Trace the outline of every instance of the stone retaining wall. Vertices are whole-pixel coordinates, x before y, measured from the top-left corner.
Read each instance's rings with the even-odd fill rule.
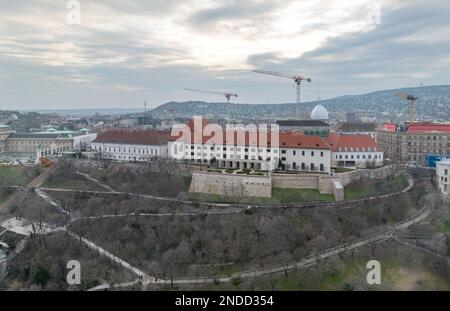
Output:
[[[334,194],[335,192],[334,182],[340,182],[344,187],[355,180],[366,179],[383,179],[390,175],[393,175],[400,171],[398,165],[390,165],[375,169],[361,169],[344,173],[340,173],[333,176],[325,174],[283,174],[277,173],[272,174],[272,183],[274,188],[287,188],[310,189],[318,189],[321,194]]]
[[[272,181],[270,176],[259,176],[243,175],[220,173],[194,172],[192,176],[192,179],[189,191],[191,192],[215,194],[230,197],[271,197],[272,193]]]

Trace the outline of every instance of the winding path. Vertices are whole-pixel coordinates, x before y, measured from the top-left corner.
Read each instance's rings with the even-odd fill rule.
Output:
[[[96,194],[101,195],[122,195],[169,202],[174,202],[192,206],[217,207],[222,208],[227,207],[260,209],[265,208],[304,208],[327,207],[334,207],[342,209],[352,208],[348,206],[357,203],[378,200],[400,195],[401,194],[410,191],[414,185],[414,181],[412,178],[408,178],[408,186],[404,189],[402,191],[360,199],[350,200],[346,200],[338,202],[317,202],[297,203],[275,204],[250,204],[228,203],[213,203],[182,200],[175,198],[164,197],[145,194],[141,194],[129,192],[109,191],[80,190],[76,189],[56,188],[41,188],[42,190],[47,191],[74,193]]]
[[[389,229],[379,233],[375,234],[325,250],[315,255],[307,256],[296,262],[266,268],[237,272],[229,276],[201,277],[187,277],[170,279],[151,276],[133,265],[109,252],[93,242],[71,231],[64,227],[68,234],[74,238],[78,239],[89,248],[96,251],[99,255],[103,256],[127,269],[139,277],[135,281],[126,283],[116,284],[103,284],[89,290],[102,290],[110,288],[127,287],[140,283],[146,286],[152,284],[204,284],[222,282],[229,282],[236,278],[250,278],[262,276],[270,274],[276,274],[299,268],[305,268],[316,264],[318,260],[322,260],[342,253],[346,251],[392,239],[394,238],[397,231],[406,229],[412,225],[420,222],[427,218],[431,212],[431,208],[426,205],[423,209],[410,218],[394,225]],[[69,216],[71,222],[78,220],[71,215],[69,211],[62,208],[60,204],[56,203],[45,191],[83,193],[113,195],[125,195],[152,199],[164,201],[169,201],[198,206],[219,207],[233,207],[233,210],[220,212],[214,211],[202,213],[193,213],[139,214],[143,216],[155,217],[178,216],[182,217],[191,216],[195,216],[203,214],[222,214],[241,213],[244,209],[255,208],[306,207],[337,206],[339,204],[348,204],[365,201],[370,201],[394,196],[408,191],[413,187],[414,183],[412,179],[409,179],[409,186],[402,191],[390,194],[367,198],[340,202],[326,203],[321,202],[301,204],[263,205],[201,203],[149,195],[114,191],[113,189],[108,186],[110,191],[90,191],[69,189],[47,188],[34,189],[36,194],[61,212]],[[126,217],[135,214],[108,215],[81,217],[77,219],[96,219],[116,217]],[[82,175],[89,179],[87,174]]]

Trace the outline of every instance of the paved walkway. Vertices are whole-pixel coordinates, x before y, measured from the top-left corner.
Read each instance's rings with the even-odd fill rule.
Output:
[[[92,177],[89,174],[78,171],[76,173],[93,182],[103,188],[111,192],[115,191],[114,190],[113,188],[107,185]]]

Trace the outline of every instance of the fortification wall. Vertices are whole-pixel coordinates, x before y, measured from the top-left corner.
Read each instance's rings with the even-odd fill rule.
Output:
[[[205,193],[221,195],[228,197],[272,197],[272,181],[270,176],[256,176],[219,173],[197,172],[193,172],[189,191],[192,192]]]
[[[285,188],[306,189],[319,189],[319,178],[317,174],[272,174],[272,186],[275,188]]]

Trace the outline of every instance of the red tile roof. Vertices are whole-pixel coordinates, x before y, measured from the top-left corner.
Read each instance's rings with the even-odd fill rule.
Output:
[[[344,151],[351,152],[357,152],[357,150],[366,152],[370,149],[371,152],[381,152],[382,150],[381,148],[374,140],[370,135],[340,135],[335,133],[331,133],[327,139],[327,140],[331,147],[333,151],[337,152],[339,151],[346,152]]]
[[[150,130],[140,130],[118,129],[110,129],[99,134],[93,143],[108,143],[134,145],[165,145],[170,134],[169,132],[156,131]]]
[[[391,132],[396,132],[397,130],[397,125],[393,123],[385,123],[382,128],[383,130]]]
[[[168,139],[169,141],[182,140],[187,143],[196,144],[212,144],[223,145],[224,143],[228,145],[236,145],[257,146],[264,143],[266,141],[268,146],[272,145],[271,144],[271,132],[259,131],[255,131],[241,130],[237,130],[229,131],[222,130],[218,131],[211,131],[211,135],[202,135],[202,133],[190,132],[190,140],[187,136],[183,138],[185,133],[181,132],[179,136],[172,136]]]
[[[253,131],[242,129],[238,129],[226,131],[221,129],[221,130],[211,132],[212,135],[201,135],[203,133],[191,131],[190,134],[190,140],[187,135],[183,138],[185,133],[181,132],[179,136],[172,136],[168,139],[172,141],[181,139],[183,140],[192,144],[214,144],[221,145],[225,143],[227,145],[254,146],[268,146],[277,147],[275,141],[272,141],[272,133],[269,131]],[[330,147],[324,139],[318,136],[307,136],[300,132],[284,132],[282,133],[278,133],[279,147],[292,148],[326,149],[330,149]],[[192,128],[192,121],[188,125],[191,130]]]
[[[417,123],[413,124],[410,124],[408,128],[408,133],[426,133],[437,132],[450,133],[450,124],[443,124],[423,123]]]
[[[301,132],[284,132],[280,134],[280,148],[294,148],[317,149],[330,149],[330,145],[320,136],[312,136],[306,135]]]

